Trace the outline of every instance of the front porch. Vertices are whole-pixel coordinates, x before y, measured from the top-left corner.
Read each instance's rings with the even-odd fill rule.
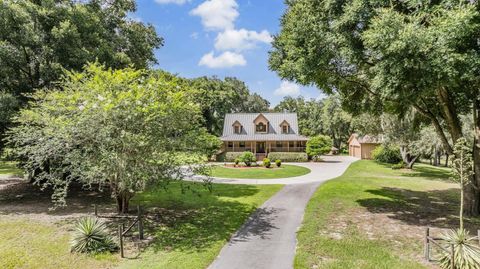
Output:
[[[271,152],[305,152],[306,146],[306,141],[245,141],[247,142],[239,141],[225,141],[224,144],[225,152],[240,152],[249,151],[255,154],[261,154],[266,156]]]

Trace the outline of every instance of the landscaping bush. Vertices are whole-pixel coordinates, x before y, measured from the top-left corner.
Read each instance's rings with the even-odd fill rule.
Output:
[[[312,161],[315,162],[321,162],[324,160],[318,155],[316,155],[312,157]]]
[[[275,163],[277,167],[281,167],[282,161],[280,159],[276,159],[275,162]]]
[[[269,168],[271,167],[271,162],[269,158],[265,158],[264,160],[263,158],[263,163],[264,167]]]
[[[251,152],[247,151],[242,153],[239,159],[240,159],[240,161],[244,162],[246,166],[251,166],[252,163],[256,162],[256,160],[255,155]]]
[[[402,161],[402,160],[399,148],[391,145],[383,145],[376,147],[372,152],[372,157],[375,161],[383,163],[397,164]]]
[[[244,152],[228,152],[225,154],[224,161],[227,162],[234,162],[236,158],[237,159],[241,159],[240,158]]]
[[[280,160],[283,162],[304,162],[308,161],[308,157],[306,153],[302,152],[272,152],[268,154],[268,157],[271,161],[272,159],[276,160]]]
[[[314,156],[325,154],[330,152],[332,147],[333,142],[331,138],[327,136],[323,135],[319,135],[310,138],[306,145],[306,152],[310,158]]]
[[[108,234],[105,223],[96,218],[90,217],[86,217],[79,219],[76,225],[76,230],[71,243],[71,248],[72,252],[91,253],[99,253],[109,251],[115,251],[118,247],[111,236]]]
[[[406,168],[405,167],[405,165],[403,161],[400,162],[396,164],[394,164],[390,167],[395,170]]]
[[[234,161],[235,165],[238,165],[240,163],[240,159],[238,158],[237,157]]]

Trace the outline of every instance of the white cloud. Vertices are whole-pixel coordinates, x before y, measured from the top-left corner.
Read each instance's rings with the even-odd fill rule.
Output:
[[[190,2],[192,0],[155,0],[156,3],[163,4],[175,4],[182,5],[186,3],[186,2]]]
[[[193,39],[198,39],[199,35],[197,32],[194,32],[189,36]]]
[[[300,86],[292,82],[286,81],[282,81],[282,82],[279,88],[277,88],[274,92],[275,95],[280,96],[296,96],[300,95]]]
[[[200,59],[199,64],[201,66],[206,66],[210,68],[221,68],[237,66],[245,66],[247,62],[243,56],[243,55],[233,52],[226,51],[218,56],[215,56],[213,51],[207,54],[206,54]]]
[[[268,43],[272,42],[272,38],[270,34],[266,29],[260,32],[252,31],[247,30],[242,28],[238,30],[234,29],[228,29],[223,32],[219,33],[216,38],[215,45],[215,49],[220,50],[230,50],[241,51],[249,49],[255,48],[257,43]]]
[[[202,23],[204,27],[208,30],[217,30],[234,29],[234,22],[239,15],[238,9],[238,5],[235,0],[207,0],[198,6],[194,9],[190,11],[190,15],[198,16],[201,17]]]

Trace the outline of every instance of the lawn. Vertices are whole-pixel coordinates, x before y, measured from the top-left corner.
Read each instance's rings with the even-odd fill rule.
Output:
[[[307,207],[302,228],[298,231],[298,245],[294,268],[431,268],[433,264],[428,264],[423,261],[423,236],[425,227],[431,227],[437,236],[444,228],[457,227],[458,223],[457,213],[459,188],[448,180],[450,170],[422,164],[416,165],[413,171],[403,170],[393,170],[386,166],[370,161],[359,161],[352,164],[343,175],[322,185],[316,192]],[[467,226],[474,232],[479,221],[467,219]]]
[[[22,171],[16,167],[16,163],[14,162],[9,162],[0,160],[0,175],[21,175],[22,173]]]
[[[266,179],[283,178],[294,177],[304,175],[310,173],[310,169],[304,167],[293,165],[283,165],[279,168],[266,168],[262,167],[240,168],[226,167],[219,165],[212,168],[212,176],[222,178],[236,178],[240,179],[244,178],[253,179]]]
[[[48,195],[40,195],[34,191],[26,191],[34,187],[26,185],[22,188],[11,190],[0,190],[0,258],[0,268],[110,268],[114,267],[129,268],[204,268],[210,264],[230,237],[246,220],[255,209],[280,189],[280,185],[257,186],[243,185],[230,185],[214,184],[212,194],[202,187],[195,192],[188,191],[182,195],[180,189],[180,183],[173,183],[167,190],[161,189],[151,190],[134,197],[132,208],[137,204],[143,205],[148,213],[146,225],[146,236],[154,236],[152,243],[140,253],[134,247],[126,251],[127,259],[120,259],[118,254],[107,254],[95,256],[69,253],[69,244],[74,219],[93,211],[90,206],[94,203],[102,203],[101,212],[114,205],[107,195],[100,196],[84,192],[80,192],[69,197],[70,206],[56,211],[48,211]],[[194,183],[184,183],[188,187],[192,187]]]

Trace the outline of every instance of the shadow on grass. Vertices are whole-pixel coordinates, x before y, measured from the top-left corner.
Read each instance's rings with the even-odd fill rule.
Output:
[[[384,188],[372,190],[367,190],[367,192],[381,197],[362,199],[357,200],[358,203],[372,213],[387,213],[389,217],[411,225],[417,225],[434,227],[439,228],[450,228],[458,226],[458,208],[459,202],[458,193],[458,189],[433,190],[429,191],[414,191],[406,189],[385,187]],[[472,228],[480,223],[480,219],[467,219],[466,223],[468,228]]]
[[[448,169],[431,166],[425,165],[418,165],[414,166],[413,171],[404,173],[403,176],[410,177],[423,177],[427,179],[431,179],[451,182],[450,177],[450,173]]]
[[[190,196],[184,201],[175,201],[167,197],[154,201],[149,200],[149,193],[136,202],[146,205],[148,212],[146,225],[147,233],[153,234],[155,239],[150,246],[154,251],[179,251],[186,252],[201,251],[221,242],[229,240],[232,235],[254,211],[257,217],[255,224],[251,228],[238,233],[239,238],[244,241],[250,235],[267,236],[270,230],[274,228],[269,217],[274,212],[259,210],[255,212],[256,207],[250,204],[230,200],[231,197],[246,197],[254,195],[259,191],[257,187],[247,185],[227,186],[215,185],[220,187],[211,194],[203,193],[198,196]]]

